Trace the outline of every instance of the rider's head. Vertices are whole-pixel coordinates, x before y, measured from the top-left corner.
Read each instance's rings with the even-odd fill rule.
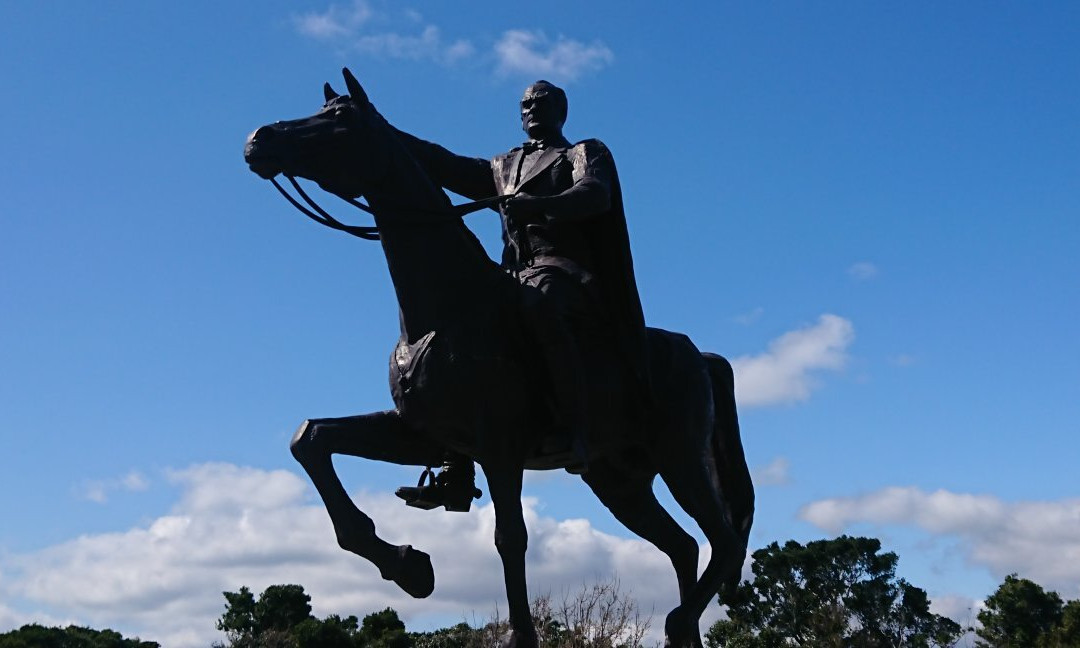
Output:
[[[561,136],[563,125],[566,121],[568,106],[566,95],[562,89],[547,81],[541,80],[531,85],[526,89],[521,101],[520,108],[523,130],[533,139],[542,140]]]

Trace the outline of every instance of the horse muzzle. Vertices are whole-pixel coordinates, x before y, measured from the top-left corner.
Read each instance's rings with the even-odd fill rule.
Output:
[[[273,142],[276,138],[276,133],[272,127],[264,126],[250,134],[244,145],[244,158],[251,171],[265,179],[271,179],[283,171],[283,165],[277,155],[273,151]]]

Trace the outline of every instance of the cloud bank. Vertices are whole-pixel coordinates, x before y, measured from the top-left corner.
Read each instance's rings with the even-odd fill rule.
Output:
[[[300,583],[311,593],[316,614],[363,615],[392,605],[412,628],[450,625],[463,620],[485,621],[498,607],[506,614],[501,568],[493,542],[494,514],[490,504],[466,514],[411,510],[391,495],[354,493],[357,504],[374,518],[381,536],[394,543],[409,543],[430,553],[436,570],[436,593],[418,602],[380,578],[375,567],[337,547],[329,519],[305,479],[289,471],[261,469],[218,463],[198,465],[169,473],[169,479],[181,488],[180,498],[169,513],[126,531],[83,536],[39,551],[2,557],[0,566],[0,630],[32,621],[75,623],[115,629],[175,648],[202,647],[222,638],[213,625],[225,608],[221,592],[247,585],[257,592],[274,583]],[[531,589],[534,593],[576,591],[586,581],[619,575],[624,593],[632,594],[644,613],[664,614],[678,602],[674,574],[665,556],[642,540],[616,537],[596,530],[584,519],[560,520],[538,514],[536,501],[526,500],[526,518],[530,539],[527,557]]]
[[[806,401],[817,384],[815,372],[842,369],[847,361],[847,349],[854,340],[854,328],[850,320],[831,314],[822,314],[814,325],[786,333],[771,342],[766,352],[758,355],[737,357],[731,361],[735,372],[736,396],[739,406],[761,406]]]
[[[911,487],[892,487],[861,496],[824,499],[807,505],[800,510],[801,518],[831,533],[839,533],[857,523],[912,526],[936,535],[953,537],[959,540],[969,560],[988,569],[998,578],[1014,572],[1057,591],[1065,598],[1080,598],[1080,498],[1041,502],[1006,502],[993,496],[955,493],[944,490],[930,492]]]

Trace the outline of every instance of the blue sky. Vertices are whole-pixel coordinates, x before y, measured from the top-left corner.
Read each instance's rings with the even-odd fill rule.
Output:
[[[382,113],[399,127],[465,154],[489,157],[521,142],[516,103],[524,86],[542,76],[565,86],[571,100],[567,136],[605,140],[620,167],[642,300],[649,324],[680,331],[736,362],[745,448],[758,481],[758,514],[751,545],[852,533],[873,534],[900,555],[900,572],[960,619],[1014,570],[1074,599],[1080,596],[1080,508],[1076,470],[1080,413],[1077,250],[1080,244],[1080,10],[1075,3],[699,3],[675,6],[548,2],[543,13],[506,4],[371,2],[159,3],[4,3],[0,9],[3,152],[0,158],[0,423],[6,451],[0,455],[0,630],[32,620],[109,625],[178,647],[209,643],[225,589],[301,581],[314,596],[317,613],[362,614],[393,603],[414,628],[488,615],[502,597],[497,576],[476,580],[476,570],[496,569],[488,507],[467,516],[407,511],[388,495],[415,472],[351,459],[337,462],[347,486],[392,539],[432,551],[439,584],[431,600],[413,603],[383,585],[372,568],[337,550],[322,510],[287,452],[287,440],[301,419],[386,409],[385,362],[398,331],[393,295],[379,247],[314,227],[242,164],[242,140],[261,123],[311,114],[321,105],[321,85],[350,65]],[[662,612],[673,605],[674,583],[660,555],[633,539],[569,476],[545,473],[528,479],[531,582],[539,591],[617,572],[638,598]],[[499,244],[496,219],[488,212],[468,220],[493,253]]]

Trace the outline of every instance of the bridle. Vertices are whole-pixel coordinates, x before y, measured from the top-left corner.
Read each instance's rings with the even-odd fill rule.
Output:
[[[347,233],[365,240],[380,241],[379,228],[375,226],[361,226],[345,224],[331,215],[311,198],[292,175],[285,175],[297,193],[311,209],[302,205],[279,184],[276,178],[270,178],[270,182],[296,209],[314,221],[324,226]],[[453,205],[447,209],[436,210],[424,209],[418,210],[414,208],[407,211],[423,213],[430,217],[419,220],[411,219],[409,224],[441,223],[453,219],[457,219],[481,209],[493,206],[507,199],[510,195],[499,195],[458,205]],[[370,206],[352,198],[334,194],[351,205],[373,216],[375,212]]]

